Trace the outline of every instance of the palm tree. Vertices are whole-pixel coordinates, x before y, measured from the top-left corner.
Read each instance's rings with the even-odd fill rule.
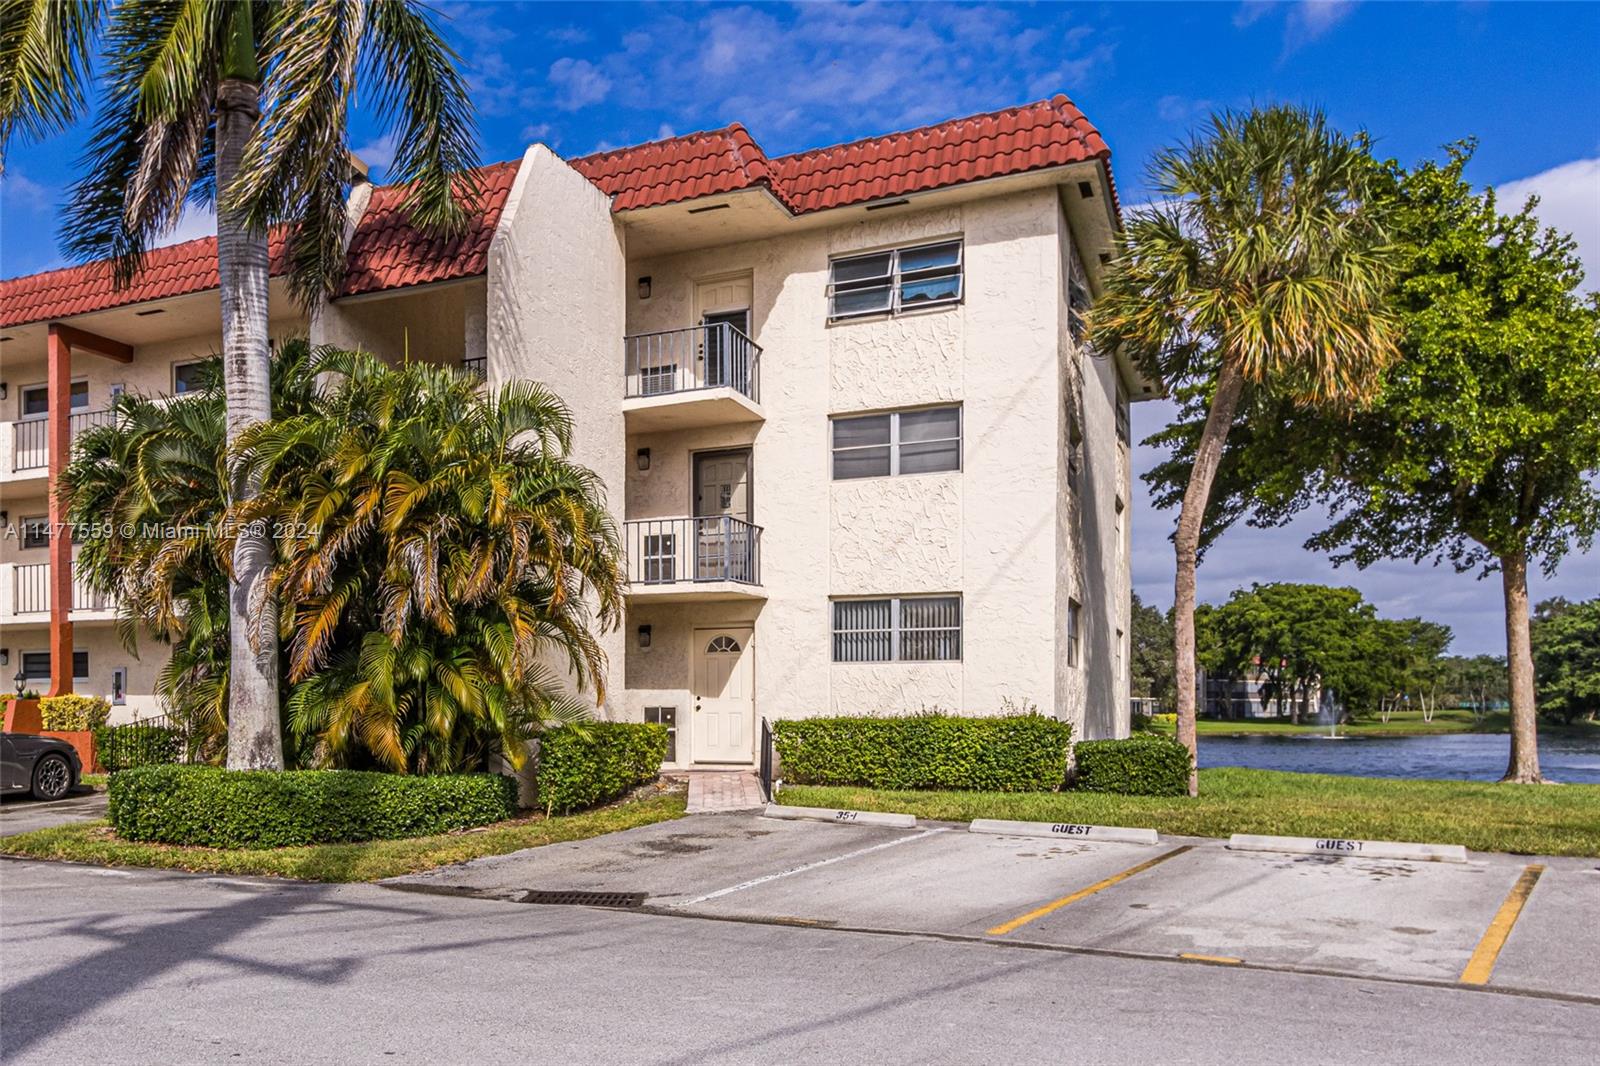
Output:
[[[527,739],[544,724],[581,718],[586,708],[561,681],[560,666],[602,701],[606,660],[593,631],[620,624],[624,581],[618,536],[597,475],[569,460],[572,426],[567,408],[541,385],[516,381],[485,397],[476,380],[451,368],[412,362],[394,369],[367,354],[324,350],[313,361],[324,385],[308,412],[255,426],[240,439],[241,457],[264,489],[256,499],[235,505],[234,527],[266,521],[280,529],[281,558],[270,585],[284,607],[290,730],[318,764],[438,772],[478,768],[493,753],[520,767]]]
[[[1322,113],[1280,106],[1214,115],[1203,134],[1156,155],[1147,181],[1159,202],[1130,218],[1104,294],[1091,315],[1092,339],[1101,350],[1123,349],[1149,374],[1175,386],[1209,392],[1209,407],[1174,532],[1176,562],[1174,632],[1178,740],[1195,753],[1195,575],[1206,509],[1228,434],[1248,389],[1310,406],[1336,409],[1369,401],[1379,386],[1383,370],[1397,357],[1397,328],[1385,304],[1397,258],[1386,240],[1385,206],[1372,193],[1375,166],[1363,137],[1347,138],[1329,127]],[[1191,770],[1190,793],[1197,792],[1197,776]]]
[[[104,64],[104,93],[81,180],[73,187],[64,230],[67,249],[82,258],[116,258],[119,282],[131,280],[148,243],[172,229],[188,200],[216,204],[228,441],[269,416],[268,228],[285,224],[293,293],[310,309],[340,274],[348,179],[347,117],[358,82],[369,84],[380,115],[397,132],[393,177],[410,185],[406,206],[417,225],[445,231],[461,227],[477,191],[464,172],[475,160],[470,104],[453,54],[421,4],[406,0],[344,0],[334,4],[295,0],[119,0],[106,23],[104,0],[0,0],[0,166],[12,133],[39,138],[79,119],[92,60],[98,53]],[[270,539],[254,528],[235,538],[229,590],[229,767],[282,768],[278,719],[276,609],[264,581],[274,553]],[[229,478],[230,496],[249,501],[260,487],[240,472]]]
[[[204,755],[221,748],[226,739],[229,683],[228,549],[221,534],[228,505],[226,400],[221,362],[202,364],[195,390],[162,402],[129,391],[113,400],[112,419],[75,437],[73,458],[61,475],[60,487],[71,499],[69,522],[86,532],[75,560],[75,571],[93,590],[114,598],[121,642],[137,658],[140,635],[148,635],[172,648],[170,659],[157,678],[156,693]],[[273,412],[277,418],[302,413],[312,400],[314,378],[306,343],[286,344],[272,364]]]

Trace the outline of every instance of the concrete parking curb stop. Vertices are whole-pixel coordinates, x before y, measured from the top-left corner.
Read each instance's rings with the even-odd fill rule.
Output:
[[[883,826],[898,828],[914,828],[918,825],[915,816],[908,814],[871,812],[837,809],[798,807],[769,804],[762,813],[769,818],[816,820],[838,824]]]
[[[974,819],[969,826],[969,832],[1002,835],[1017,835],[1106,842],[1118,842],[1148,845],[1159,844],[1159,835],[1155,829],[1078,824],[1005,820],[995,819]]]
[[[1460,845],[1346,839],[1233,834],[1226,845],[1230,850],[1283,852],[1298,854],[1311,854],[1345,858],[1391,859],[1436,862],[1468,862],[1466,849]]]

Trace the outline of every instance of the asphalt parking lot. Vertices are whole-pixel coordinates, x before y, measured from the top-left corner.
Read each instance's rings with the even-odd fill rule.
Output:
[[[108,800],[105,793],[81,788],[63,799],[52,801],[40,801],[28,796],[8,796],[0,801],[0,836],[8,836],[64,824],[94,820],[105,817]]]
[[[702,918],[958,938],[1027,947],[1497,990],[1600,1003],[1600,925],[1592,920],[1600,895],[1600,863],[1590,860],[1471,854],[1466,864],[1232,851],[1216,840],[1165,838],[1153,845],[978,834],[958,825],[926,824],[910,829],[778,820],[754,814],[699,815],[598,838],[491,858],[386,883],[389,887],[524,902],[529,892],[633,894],[626,902],[646,911]],[[584,902],[556,895],[540,902]]]

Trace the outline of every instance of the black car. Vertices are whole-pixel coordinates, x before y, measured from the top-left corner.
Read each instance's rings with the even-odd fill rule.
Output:
[[[54,800],[67,796],[78,782],[82,772],[81,760],[72,745],[56,738],[16,733],[0,733],[0,793],[10,794],[27,790],[40,800]]]

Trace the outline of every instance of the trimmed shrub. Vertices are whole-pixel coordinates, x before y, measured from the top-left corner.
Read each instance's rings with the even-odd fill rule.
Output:
[[[233,771],[204,766],[145,766],[115,774],[109,784],[109,815],[116,832],[124,839],[226,848],[262,848],[424,836],[501,821],[517,814],[515,780],[498,774],[410,775],[345,770]]]
[[[605,802],[656,778],[666,754],[668,735],[665,725],[622,722],[589,722],[547,730],[540,738],[536,778],[538,803],[548,811],[563,813]]]
[[[1121,740],[1105,740],[1081,742],[1075,745],[1076,775],[1073,788],[1082,791],[1138,795],[1186,795],[1190,770],[1190,759],[1188,750],[1171,738],[1154,734],[1140,734]]]
[[[1071,724],[1041,715],[969,717],[938,713],[896,717],[827,717],[773,722],[774,739],[784,781],[795,784],[862,786],[890,789],[945,789],[1011,792],[1060,790],[1067,772]]]
[[[164,765],[178,763],[181,750],[181,736],[177,730],[166,727],[134,723],[118,726],[103,726],[94,730],[97,759],[106,772],[112,773],[147,765]]]
[[[110,714],[111,704],[103,697],[70,694],[61,696],[45,697],[39,700],[42,728],[46,731],[83,731],[94,730],[104,726]]]

